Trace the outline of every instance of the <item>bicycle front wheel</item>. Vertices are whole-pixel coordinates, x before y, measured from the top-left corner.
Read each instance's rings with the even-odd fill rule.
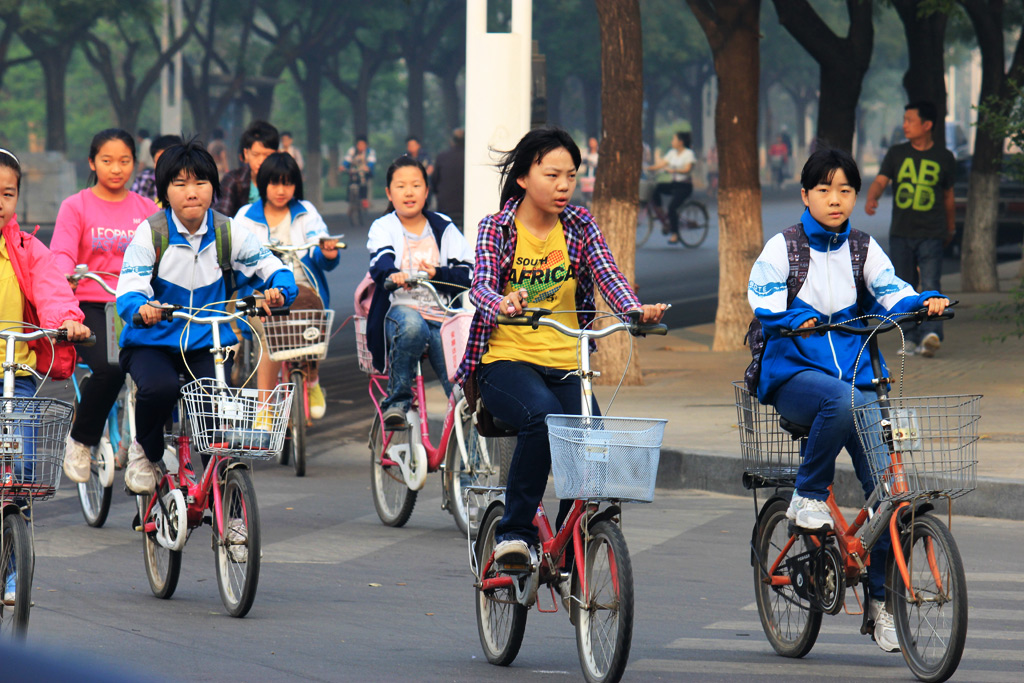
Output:
[[[638,249],[646,243],[652,234],[655,221],[656,220],[648,205],[641,205],[638,214],[638,221],[636,239],[636,248]]]
[[[707,238],[709,227],[709,219],[707,209],[700,202],[688,201],[681,209],[679,217],[679,237],[682,244],[690,248],[698,248]]]
[[[479,638],[489,663],[501,666],[512,664],[520,649],[525,629],[527,609],[517,602],[514,589],[510,586],[486,591],[477,588],[476,595],[476,608]],[[503,505],[495,505],[482,523],[476,544],[477,563],[482,573],[494,550],[496,528],[504,513]],[[481,580],[498,576],[493,564],[489,571],[481,576]]]
[[[444,474],[444,483],[449,509],[460,532],[466,534],[468,529],[475,534],[480,523],[481,505],[486,503],[487,496],[468,492],[465,488],[475,486],[497,486],[500,474],[500,453],[490,449],[494,440],[481,437],[473,424],[472,414],[468,410],[463,399],[456,407],[464,438],[464,449],[460,444],[454,429],[450,438],[446,455]]]
[[[767,504],[760,517],[761,523],[756,532],[754,577],[756,604],[763,629],[772,647],[782,656],[796,658],[803,657],[812,649],[820,629],[822,613],[811,609],[810,603],[798,595],[792,585],[772,585],[773,578],[792,579],[783,557],[771,577],[767,570],[777,561],[790,540],[786,515],[789,503],[782,499],[774,499]],[[800,547],[807,543],[797,541],[788,552],[792,555],[801,552]]]
[[[3,580],[0,604],[0,639],[5,640],[16,639],[23,640],[27,634],[31,602],[31,589],[34,567],[34,555],[31,539],[24,519],[18,511],[11,510],[3,517],[2,544],[0,548],[0,576]]]
[[[889,557],[887,586],[892,586],[890,602],[898,640],[906,662],[916,677],[929,683],[947,680],[956,670],[962,656],[968,624],[968,601],[965,576],[961,557],[952,534],[941,521],[929,514],[921,514],[914,519],[912,531],[904,534],[901,540],[912,586],[907,586],[894,558]]]
[[[154,595],[161,599],[169,599],[174,594],[180,575],[182,552],[168,549],[159,543],[156,538],[156,532],[143,532],[144,544],[144,559],[148,582]],[[140,523],[144,526],[146,521],[142,516],[150,499],[149,495],[136,497],[139,513]],[[154,495],[162,496],[167,493],[167,486],[162,484]],[[154,503],[154,510],[158,510],[159,503]]]
[[[296,369],[291,372],[290,380],[294,385],[292,397],[291,419],[289,428],[291,436],[290,443],[291,459],[296,477],[304,477],[306,468],[306,449],[307,443],[306,430],[305,396],[306,390],[305,377],[301,370]]]
[[[590,683],[602,683],[619,680],[625,671],[630,649],[633,626],[634,590],[631,563],[625,540],[618,526],[609,520],[603,520],[590,527],[584,566],[586,580],[574,582],[575,592],[572,602],[579,658],[585,679]]]
[[[401,527],[407,522],[411,515],[419,492],[410,490],[399,465],[386,465],[381,461],[385,456],[383,449],[383,433],[379,415],[371,427],[369,442],[371,465],[371,486],[375,508],[380,519],[386,526]],[[407,430],[394,432],[390,444],[406,446],[411,449],[411,431]]]
[[[84,518],[90,527],[98,528],[103,526],[108,516],[112,497],[112,486],[104,486],[102,480],[106,477],[112,477],[114,466],[114,455],[112,447],[105,433],[99,444],[91,449],[90,475],[88,481],[77,484],[80,504]]]
[[[247,468],[235,467],[226,472],[223,479],[221,534],[215,529],[215,554],[217,581],[222,601],[230,616],[243,618],[252,607],[258,584],[261,554],[260,522],[254,487]]]

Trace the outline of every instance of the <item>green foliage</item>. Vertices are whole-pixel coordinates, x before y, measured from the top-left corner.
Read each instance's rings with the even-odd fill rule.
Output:
[[[1011,292],[1009,301],[984,307],[986,317],[998,323],[1007,325],[1011,327],[1000,334],[985,337],[986,341],[992,342],[997,340],[1004,343],[1011,335],[1024,340],[1024,278],[1023,278]]]
[[[992,95],[978,106],[978,125],[994,137],[1007,139],[1019,148],[1024,148],[1024,85],[1009,79],[1006,83],[1009,95],[1004,100]],[[1024,182],[1024,164],[1017,163],[1002,170]]]

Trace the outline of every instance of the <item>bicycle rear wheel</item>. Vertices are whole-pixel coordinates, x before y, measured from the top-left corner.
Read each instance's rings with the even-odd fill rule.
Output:
[[[636,249],[642,247],[648,240],[652,234],[655,221],[656,220],[647,204],[642,204],[639,209],[638,214],[638,222],[636,238]]]
[[[525,629],[527,609],[516,601],[515,591],[511,586],[487,591],[476,589],[476,609],[479,638],[489,663],[505,667],[513,662],[520,649]],[[494,505],[481,524],[476,546],[478,567],[483,570],[494,549],[496,528],[504,513],[503,505]],[[498,574],[493,564],[490,570],[481,579],[493,578]]]
[[[401,527],[407,522],[411,515],[419,492],[410,490],[400,468],[396,465],[383,465],[383,433],[379,415],[372,425],[369,438],[369,444],[371,463],[371,486],[375,508],[380,519],[386,526]],[[411,447],[411,432],[408,430],[395,432],[390,444],[395,445],[403,444]]]
[[[9,509],[2,522],[2,545],[0,545],[0,599],[0,640],[18,639],[23,640],[27,634],[31,603],[31,587],[34,569],[34,553],[31,539],[24,519],[18,510]],[[13,604],[7,605],[8,598],[13,598]]]
[[[772,647],[782,656],[798,658],[807,654],[814,645],[821,625],[822,613],[811,609],[810,603],[796,593],[792,585],[772,586],[767,571],[775,562],[790,539],[786,514],[789,504],[785,499],[777,498],[768,502],[762,512],[755,539],[754,576],[756,603],[763,629]],[[791,578],[783,560],[772,576]],[[793,543],[790,553],[797,554],[803,543]]]
[[[500,471],[500,452],[495,439],[486,439],[478,434],[473,422],[473,416],[462,399],[456,406],[457,418],[461,422],[466,449],[461,448],[454,429],[450,438],[445,460],[444,483],[449,509],[460,532],[465,534],[469,528],[475,534],[479,526],[481,506],[486,504],[488,497],[464,492],[467,486],[498,486]],[[485,447],[487,451],[487,459],[483,458]]]
[[[255,491],[248,470],[241,467],[235,467],[225,472],[223,485],[222,506],[223,517],[221,523],[222,535],[218,536],[215,526],[215,552],[217,581],[222,602],[230,615],[234,617],[244,617],[252,607],[259,579],[261,552],[260,523]]]
[[[633,627],[634,591],[631,563],[626,543],[618,526],[609,520],[601,520],[589,529],[590,539],[586,545],[585,582],[574,581],[575,592],[572,603],[579,658],[585,679],[590,683],[602,683],[619,680],[624,672],[628,661]]]
[[[927,682],[945,681],[957,670],[963,651],[968,624],[968,602],[965,575],[961,557],[952,535],[943,522],[926,513],[915,517],[911,532],[903,534],[902,545],[913,589],[908,588],[894,559],[889,557],[887,585],[893,587],[889,597],[897,636],[906,662],[916,677]]]
[[[688,201],[682,206],[679,217],[679,237],[682,244],[690,248],[697,248],[704,242],[708,234],[709,220],[707,209],[701,203],[694,201]]]
[[[144,559],[148,581],[154,595],[161,599],[169,599],[174,594],[180,575],[182,551],[171,550],[161,545],[156,539],[156,532],[143,532],[144,546]],[[152,496],[139,496],[136,498],[139,511],[140,524],[145,525],[146,521],[142,517]],[[162,496],[167,492],[167,485],[162,481],[155,495]],[[154,503],[154,511],[158,510],[159,503]]]
[[[301,477],[305,475],[306,465],[306,448],[307,444],[306,431],[305,396],[306,391],[305,376],[301,370],[295,369],[291,371],[290,380],[294,385],[292,397],[293,404],[291,410],[291,417],[289,426],[291,459],[296,477]]]
[[[98,445],[91,448],[90,476],[86,482],[77,484],[79,500],[83,515],[88,525],[95,528],[102,527],[109,513],[112,495],[112,485],[104,487],[103,480],[112,481],[114,465],[113,451],[109,438],[110,422],[108,418],[104,428],[103,434]],[[79,381],[79,393],[83,393],[91,375],[87,374]],[[76,393],[74,408],[76,415],[79,405],[79,401]],[[114,409],[118,408],[116,403]]]

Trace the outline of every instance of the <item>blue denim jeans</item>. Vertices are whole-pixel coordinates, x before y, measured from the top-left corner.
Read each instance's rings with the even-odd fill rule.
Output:
[[[492,416],[518,429],[518,438],[511,460],[506,488],[504,515],[496,530],[496,541],[519,539],[536,546],[538,540],[538,530],[533,521],[538,506],[542,500],[551,466],[550,446],[545,418],[550,414],[579,414],[581,409],[581,386],[579,376],[567,375],[567,371],[513,361],[499,361],[478,366],[476,373],[481,397]],[[562,500],[556,522],[556,530],[572,506],[572,500]],[[593,414],[600,414],[594,401]]]
[[[802,461],[797,473],[796,488],[801,496],[819,500],[827,500],[829,487],[834,479],[836,458],[844,447],[849,453],[866,499],[874,490],[869,458],[856,431],[851,400],[851,386],[844,381],[817,371],[807,370],[798,373],[778,388],[775,397],[775,407],[779,414],[792,422],[810,427],[810,433],[802,445]],[[871,562],[868,573],[873,599],[885,600],[884,584],[886,562],[892,541],[886,532],[877,542],[871,553]],[[860,407],[872,401],[874,397],[857,390],[853,392],[852,405]]]
[[[14,436],[19,436],[26,440],[22,456],[13,458],[13,475],[16,480],[29,481],[33,480],[35,458],[35,428],[27,425],[15,430]],[[15,378],[14,393],[14,398],[30,398],[36,395],[36,379],[30,376],[20,376]]]
[[[940,291],[943,254],[943,242],[939,239],[922,239],[897,237],[890,237],[889,255],[897,277],[912,285],[920,293],[927,291]],[[935,333],[943,340],[942,321],[929,321],[919,325],[905,329],[905,339],[917,346],[928,333]]]
[[[417,310],[408,306],[399,305],[391,307],[385,319],[385,330],[388,348],[389,380],[387,389],[388,395],[381,404],[382,412],[395,403],[408,413],[413,398],[412,387],[418,363],[425,352],[447,395],[451,393],[440,335],[440,322],[424,319]]]

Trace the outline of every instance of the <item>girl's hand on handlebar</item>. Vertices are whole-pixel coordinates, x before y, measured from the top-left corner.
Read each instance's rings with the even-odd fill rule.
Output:
[[[641,313],[641,323],[660,323],[665,312],[668,308],[667,304],[658,303],[660,304],[646,305],[642,305],[640,309]]]
[[[528,292],[524,289],[519,289],[503,297],[499,305],[499,313],[514,317],[522,313],[523,309],[523,305],[526,301],[528,297]]]
[[[69,341],[82,341],[90,337],[92,333],[88,327],[77,321],[68,319],[64,321],[59,328],[67,329],[67,336]]]
[[[812,328],[817,325],[817,321],[816,317],[806,321],[796,329]],[[810,332],[805,332],[800,335],[804,339],[808,338],[813,334]]]
[[[940,298],[934,297],[929,299],[925,302],[927,306],[929,316],[935,316],[942,315],[949,304],[949,300],[946,298]]]
[[[65,276],[66,277],[71,288],[73,292],[76,291],[79,284],[79,278],[74,277],[73,273]]]
[[[321,239],[319,246],[324,257],[329,260],[334,260],[338,255],[339,251],[337,247],[338,240],[330,239]]]
[[[159,301],[154,300],[140,307],[138,312],[146,326],[151,326],[160,322],[162,318],[162,309],[155,307],[161,305]]]
[[[271,309],[285,305],[285,298],[282,292],[277,288],[271,288],[263,291],[264,299],[262,303],[262,307],[266,313],[267,317],[271,315]]]
[[[397,285],[408,290],[411,289],[411,286],[406,284],[410,276],[408,273],[403,272],[399,271],[391,274],[388,278]]]

